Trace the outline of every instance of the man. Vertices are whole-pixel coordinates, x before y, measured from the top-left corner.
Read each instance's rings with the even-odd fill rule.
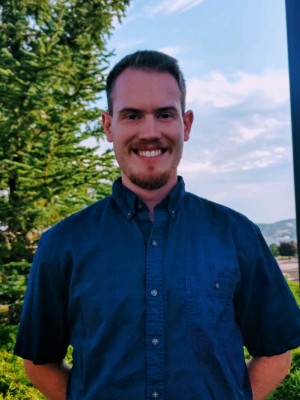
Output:
[[[256,226],[239,213],[186,192],[182,178],[177,176],[177,168],[181,158],[184,141],[188,140],[193,120],[193,113],[185,110],[185,82],[175,59],[156,51],[140,51],[126,57],[113,68],[107,79],[108,113],[103,113],[102,120],[108,141],[113,143],[115,154],[121,169],[121,178],[114,183],[112,195],[64,220],[43,234],[31,271],[15,353],[25,358],[25,368],[32,382],[50,399],[119,400],[163,399],[168,400],[208,400],[263,399],[277,386],[287,373],[291,362],[290,349],[300,346],[300,314],[299,309],[276,263]],[[72,369],[62,361],[70,343],[74,348]],[[244,361],[243,344],[253,356],[247,366]]]

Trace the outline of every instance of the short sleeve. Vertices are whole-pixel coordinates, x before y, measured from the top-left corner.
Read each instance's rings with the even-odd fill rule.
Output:
[[[42,235],[38,248],[34,258],[29,277],[22,313],[21,321],[15,347],[15,354],[25,359],[29,359],[36,364],[43,364],[59,361],[63,359],[66,353],[68,344],[67,303],[67,296],[64,289],[62,275],[58,267],[59,262],[52,259],[48,250],[48,233]]]
[[[244,340],[245,345],[252,356],[270,356],[283,353],[300,345],[300,310],[290,289],[277,263],[258,228],[253,224],[251,236],[247,237],[246,243],[240,251],[239,260],[240,264],[241,278],[237,296],[236,313],[237,318]]]

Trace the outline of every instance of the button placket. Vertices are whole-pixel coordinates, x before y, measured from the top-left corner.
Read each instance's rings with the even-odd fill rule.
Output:
[[[147,398],[152,399],[164,399],[164,323],[162,285],[163,273],[162,258],[162,239],[164,224],[169,213],[163,211],[155,212],[155,222],[149,238],[147,249],[146,268],[146,282],[147,298],[146,307],[147,323],[146,344],[147,366]]]

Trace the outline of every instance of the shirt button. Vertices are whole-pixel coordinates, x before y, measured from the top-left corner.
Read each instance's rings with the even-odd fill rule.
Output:
[[[127,215],[128,218],[131,217],[131,212],[128,212]]]
[[[151,290],[151,294],[154,298],[155,297],[158,295],[158,291],[156,289],[152,289],[154,290]]]
[[[171,210],[171,215],[174,216],[175,214],[175,210]]]
[[[220,285],[217,281],[215,284],[215,288],[217,291],[220,287]]]
[[[153,247],[157,247],[158,246],[158,242],[156,240],[152,240],[152,242],[151,243]]]
[[[158,399],[159,397],[159,393],[155,391],[155,392],[152,393],[152,397],[155,399]]]
[[[155,338],[152,339],[152,343],[155,347],[156,346],[159,344],[159,339]]]

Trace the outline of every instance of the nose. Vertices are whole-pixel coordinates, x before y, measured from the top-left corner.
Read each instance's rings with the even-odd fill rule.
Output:
[[[143,119],[140,126],[139,133],[140,138],[145,139],[155,139],[160,138],[161,135],[158,122],[154,116],[152,115],[146,115]]]

